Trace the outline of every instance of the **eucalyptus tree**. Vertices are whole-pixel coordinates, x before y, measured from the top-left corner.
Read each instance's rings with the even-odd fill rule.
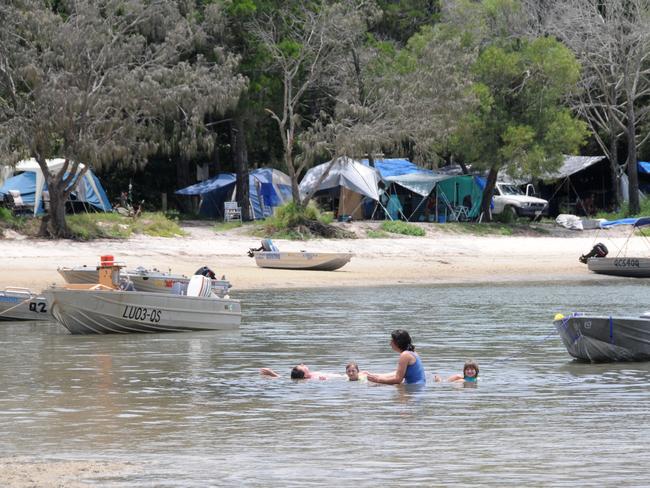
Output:
[[[50,195],[50,208],[41,228],[41,233],[54,237],[66,237],[70,234],[65,219],[65,202],[73,189],[72,182],[90,167],[96,168],[143,163],[149,154],[170,152],[177,149],[186,157],[210,142],[204,124],[204,114],[210,110],[223,110],[233,105],[246,81],[235,73],[236,59],[223,52],[215,53],[214,60],[197,53],[196,48],[203,36],[202,31],[179,11],[178,3],[171,0],[78,0],[57,2],[55,11],[48,8],[45,1],[21,0],[1,5],[0,82],[0,145],[15,160],[28,155],[35,158],[44,174]],[[66,158],[66,163],[57,173],[49,170],[46,161],[57,156]]]
[[[296,158],[298,138],[315,123],[321,110],[305,106],[307,98],[311,97],[310,102],[327,111],[332,97],[330,81],[334,78],[346,50],[351,45],[365,32],[364,9],[373,4],[364,0],[346,0],[340,2],[330,1],[299,3],[287,2],[276,10],[263,13],[249,23],[249,29],[268,56],[269,70],[281,80],[282,97],[277,106],[267,106],[266,110],[277,124],[278,134],[282,142],[284,164],[291,179],[293,200],[296,204],[301,205],[298,183],[299,178],[310,162],[309,157]]]
[[[459,0],[448,5],[448,22],[456,27],[461,36],[479,48],[479,54],[472,68],[473,90],[479,102],[478,109],[464,116],[454,137],[455,151],[477,167],[488,169],[488,175],[481,205],[483,216],[489,216],[490,203],[499,171],[503,170],[512,175],[540,176],[560,166],[564,154],[577,151],[587,135],[586,124],[573,116],[565,101],[575,88],[579,79],[580,67],[570,50],[554,38],[546,37],[532,38],[527,35],[529,19],[517,0],[485,0],[478,2]]]
[[[626,166],[629,179],[629,210],[633,215],[639,212],[637,161],[637,150],[650,138],[650,133],[638,131],[647,123],[650,110],[648,99],[650,91],[650,4],[647,0],[564,0],[554,1],[547,13],[545,28],[564,42],[574,53],[583,68],[579,91],[576,98],[575,109],[588,123],[600,148],[609,159],[612,170],[613,188],[617,189],[617,204],[619,200],[617,178]],[[623,168],[619,164],[618,147],[622,138],[627,142],[627,160]]]

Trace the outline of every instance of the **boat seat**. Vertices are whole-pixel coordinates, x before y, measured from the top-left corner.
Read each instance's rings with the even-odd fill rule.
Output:
[[[211,280],[205,276],[199,275],[193,275],[190,279],[189,283],[187,287],[187,296],[198,297],[207,297],[211,296]]]

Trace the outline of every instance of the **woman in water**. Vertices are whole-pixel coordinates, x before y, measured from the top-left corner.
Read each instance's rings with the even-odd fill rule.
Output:
[[[415,347],[408,332],[404,330],[396,330],[391,333],[391,348],[400,355],[398,361],[397,367],[394,373],[378,374],[368,373],[367,378],[370,382],[385,384],[426,384],[426,379],[424,369],[420,357],[415,351]]]
[[[462,375],[458,374],[453,375],[446,379],[447,382],[459,382],[474,383],[477,381],[479,372],[479,367],[477,362],[473,360],[469,360],[465,362]],[[436,375],[435,374],[434,378],[436,382],[441,382],[442,380],[440,376]]]

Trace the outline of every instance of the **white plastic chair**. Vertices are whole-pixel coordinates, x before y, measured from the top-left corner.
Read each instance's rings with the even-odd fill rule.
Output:
[[[236,221],[240,221],[240,223],[242,219],[241,214],[241,207],[238,206],[236,201],[225,201],[224,204],[224,222]]]

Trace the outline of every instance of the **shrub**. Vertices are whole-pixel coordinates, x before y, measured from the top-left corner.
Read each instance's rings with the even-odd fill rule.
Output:
[[[414,236],[423,236],[426,234],[424,229],[416,225],[401,221],[386,221],[381,224],[381,229],[387,232],[398,234]]]

